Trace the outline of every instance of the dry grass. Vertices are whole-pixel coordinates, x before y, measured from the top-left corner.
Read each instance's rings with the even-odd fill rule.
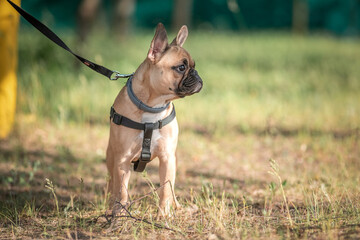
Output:
[[[151,163],[144,174],[133,173],[129,193],[135,204],[130,208],[131,218],[127,215],[116,219],[105,218],[106,202],[106,169],[104,161],[104,152],[107,142],[107,128],[103,126],[78,126],[66,125],[59,129],[49,124],[40,124],[24,116],[25,121],[18,125],[18,130],[7,142],[1,142],[1,201],[0,210],[2,222],[0,228],[2,238],[22,237],[39,238],[71,238],[76,239],[117,237],[122,238],[202,238],[215,239],[244,238],[355,238],[360,236],[359,165],[359,135],[339,139],[327,134],[314,137],[310,135],[283,136],[229,133],[226,138],[197,133],[193,129],[185,128],[180,137],[178,156],[179,160],[176,188],[176,193],[183,208],[177,211],[175,217],[156,221],[157,205],[158,198],[153,189],[158,187],[157,160]],[[269,162],[270,158],[275,159],[278,168],[271,167]],[[281,177],[281,181],[268,172],[275,172]],[[47,177],[52,182],[53,186],[46,181]]]

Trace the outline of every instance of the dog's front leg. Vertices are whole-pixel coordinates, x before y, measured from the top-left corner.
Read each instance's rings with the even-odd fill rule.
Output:
[[[120,202],[124,206],[126,206],[128,199],[128,184],[130,177],[131,173],[130,166],[131,165],[130,160],[127,159],[120,154],[113,153],[110,148],[108,148],[107,157],[107,166],[110,174],[109,185],[110,198],[109,205],[110,209],[114,210],[119,209],[120,205],[116,202]],[[115,205],[116,209],[113,208]]]
[[[160,163],[159,168],[160,184],[162,187],[160,190],[160,214],[165,215],[170,215],[171,206],[177,208],[181,205],[177,202],[174,191],[174,187],[176,174],[176,160],[175,153],[172,154],[167,154],[159,157]]]
[[[124,206],[126,206],[128,199],[128,185],[131,174],[131,170],[130,168],[131,166],[130,161],[126,161],[125,159],[121,159],[119,162],[115,163],[113,175],[114,177],[113,185],[113,189],[112,191],[116,200],[116,201],[120,201],[120,203]]]

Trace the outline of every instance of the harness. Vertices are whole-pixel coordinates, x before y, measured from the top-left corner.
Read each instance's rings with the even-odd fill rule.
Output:
[[[147,163],[151,162],[151,153],[150,149],[153,130],[160,129],[168,124],[175,118],[176,114],[174,104],[173,109],[169,116],[163,119],[153,123],[149,122],[142,123],[136,122],[116,112],[112,105],[110,112],[110,120],[114,123],[118,125],[122,125],[129,128],[140,130],[144,130],[144,136],[143,140],[141,153],[139,159],[134,162],[134,171],[139,172],[143,172],[145,168]],[[153,108],[145,104],[138,99],[133,92],[132,87],[132,77],[130,77],[127,82],[127,90],[129,97],[134,104],[140,109],[146,112],[157,113],[163,111],[168,107],[170,103],[163,107],[159,108]]]

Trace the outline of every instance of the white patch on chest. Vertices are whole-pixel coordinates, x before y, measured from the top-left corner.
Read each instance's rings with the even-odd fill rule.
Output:
[[[154,123],[160,120],[165,118],[166,111],[163,111],[159,113],[146,113],[148,112],[143,113],[142,118],[142,123]],[[151,153],[157,147],[158,141],[161,137],[162,137],[160,132],[159,129],[154,129],[156,130],[153,130],[151,142],[151,149],[150,147]],[[142,140],[143,138],[144,132],[142,131],[139,136]]]

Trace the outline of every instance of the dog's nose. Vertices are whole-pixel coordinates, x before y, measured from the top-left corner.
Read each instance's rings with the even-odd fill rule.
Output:
[[[194,90],[194,94],[195,93],[201,92],[199,91],[201,90],[203,86],[203,82],[200,76],[198,74],[194,77],[196,77],[197,82],[196,86]]]
[[[192,69],[191,73],[195,78],[197,83],[195,88],[193,92],[196,93],[200,92],[200,90],[201,90],[203,86],[203,82],[197,71],[194,69]]]
[[[202,90],[203,85],[203,81],[200,79],[199,83],[196,88],[195,92],[200,92],[201,88]]]

